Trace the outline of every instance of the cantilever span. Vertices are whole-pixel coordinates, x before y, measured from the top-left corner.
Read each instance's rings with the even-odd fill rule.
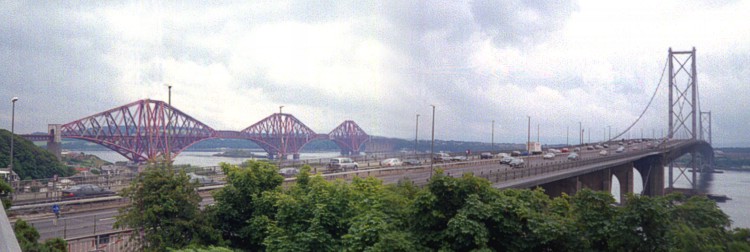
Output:
[[[299,151],[309,142],[320,139],[333,140],[342,148],[342,152],[358,153],[361,146],[369,137],[355,122],[347,120],[329,134],[317,134],[291,114],[275,113],[240,131],[216,130],[162,101],[143,99],[61,125],[50,125],[50,131],[45,135],[22,135],[27,139],[34,141],[48,141],[48,146],[59,146],[60,138],[80,139],[99,144],[113,150],[134,162],[173,158],[189,147],[198,142],[210,139],[223,138],[243,139],[255,142],[268,153],[270,157],[286,158],[288,154],[293,154],[295,158],[299,158]],[[339,130],[342,126],[345,130]]]

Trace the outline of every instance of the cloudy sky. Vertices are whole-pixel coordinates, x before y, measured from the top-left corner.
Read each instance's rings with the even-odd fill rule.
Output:
[[[750,110],[746,106],[750,92],[750,1],[525,1],[521,0],[431,1],[294,1],[274,0],[270,1],[223,1],[219,4],[154,1],[92,1],[80,4],[53,1],[3,2],[0,8],[0,99],[7,101],[0,108],[0,127],[10,129],[10,98],[17,95],[16,131],[22,133],[44,131],[48,123],[65,123],[143,98],[167,100],[167,83],[173,84],[172,105],[218,130],[240,130],[277,111],[280,105],[318,133],[327,133],[347,118],[356,121],[368,134],[413,139],[416,114],[420,114],[420,139],[429,139],[432,105],[436,105],[435,134],[437,139],[491,142],[491,121],[495,119],[495,142],[524,142],[528,115],[534,128],[540,127],[540,140],[545,143],[565,143],[570,128],[570,142],[576,142],[579,121],[593,140],[601,140],[608,125],[614,133],[625,129],[640,115],[656,89],[655,101],[632,131],[631,136],[660,134],[667,126],[668,90],[665,78],[657,91],[669,48],[679,51],[696,49],[701,111],[712,111],[715,146],[750,146]]]

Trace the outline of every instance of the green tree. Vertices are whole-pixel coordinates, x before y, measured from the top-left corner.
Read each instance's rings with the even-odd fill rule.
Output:
[[[0,178],[0,202],[1,202],[4,209],[8,209],[11,207],[12,203],[10,197],[9,197],[13,190],[12,188],[4,179]]]
[[[67,243],[65,240],[58,238],[48,240],[43,244],[39,244],[38,240],[40,236],[36,229],[23,220],[19,219],[14,225],[13,228],[16,238],[23,252],[62,252],[67,251]]]
[[[200,215],[198,205],[201,199],[196,190],[198,186],[197,182],[191,182],[189,177],[183,172],[178,173],[169,165],[160,163],[148,168],[134,179],[129,187],[123,190],[120,195],[131,200],[131,204],[120,209],[120,214],[116,217],[115,228],[130,228],[141,231],[142,236],[133,236],[137,245],[142,251],[163,251],[167,248],[181,248],[190,244],[204,244],[219,243],[219,237],[214,233],[206,219]]]
[[[227,185],[213,194],[216,204],[208,210],[216,228],[226,240],[230,242],[232,247],[247,250],[257,251],[263,249],[263,241],[270,231],[268,230],[269,224],[274,216],[275,207],[274,203],[276,199],[270,192],[279,191],[283,178],[274,165],[264,161],[254,161],[250,160],[239,166],[221,163],[222,170],[227,175]]]

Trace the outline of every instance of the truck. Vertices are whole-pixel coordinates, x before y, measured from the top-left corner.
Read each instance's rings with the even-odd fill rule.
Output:
[[[542,150],[541,143],[537,142],[528,142],[527,145],[527,149],[528,149],[530,154],[541,154],[542,152]]]

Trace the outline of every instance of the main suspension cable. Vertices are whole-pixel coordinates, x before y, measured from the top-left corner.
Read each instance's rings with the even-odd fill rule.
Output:
[[[613,139],[617,139],[626,133],[635,126],[644,115],[650,107],[655,97],[663,80],[663,79],[667,66],[669,58],[665,62],[660,79],[647,105],[637,119],[628,127],[622,132],[614,137],[609,139],[607,142],[609,142],[613,140]]]

